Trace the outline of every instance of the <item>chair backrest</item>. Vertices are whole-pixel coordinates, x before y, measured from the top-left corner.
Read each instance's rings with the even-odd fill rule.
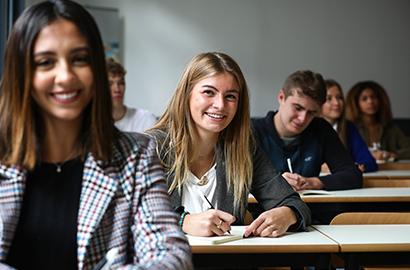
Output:
[[[253,218],[251,214],[247,209],[246,211],[246,215],[244,221],[244,225],[249,225],[253,222]]]
[[[410,224],[410,212],[391,212],[393,213],[387,212],[365,212],[361,213],[343,213],[338,215],[331,221],[330,225],[353,225],[358,224],[356,225],[363,224]]]

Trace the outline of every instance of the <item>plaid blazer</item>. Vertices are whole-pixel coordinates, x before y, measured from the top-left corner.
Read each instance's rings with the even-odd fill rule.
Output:
[[[85,270],[92,269],[106,254],[112,248],[118,248],[119,252],[113,265],[112,269],[192,269],[191,250],[186,238],[178,226],[178,216],[172,210],[165,182],[163,167],[156,154],[155,141],[142,134],[132,133],[121,133],[118,143],[114,148],[114,159],[107,161],[96,160],[90,153],[84,163],[83,179],[78,217],[77,244],[78,270]],[[3,263],[7,256],[19,218],[23,197],[27,172],[20,168],[14,166],[6,167],[0,163],[0,269],[12,269]]]

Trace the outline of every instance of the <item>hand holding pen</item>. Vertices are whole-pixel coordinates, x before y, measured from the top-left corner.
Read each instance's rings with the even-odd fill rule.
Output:
[[[287,163],[289,171],[282,174],[283,177],[285,178],[295,191],[296,191],[300,189],[300,178],[298,174],[294,174],[290,158],[287,158]]]
[[[203,213],[209,214],[213,215],[212,216],[210,220],[210,224],[212,227],[216,226],[216,228],[223,232],[227,231],[230,235],[231,234],[230,229],[230,225],[234,220],[235,222],[235,217],[229,214],[222,211],[216,210],[215,209],[215,208],[205,195],[200,191],[198,191],[199,195],[200,195],[202,200],[207,204],[208,204],[210,209],[214,209],[216,211],[207,211]],[[219,231],[218,231],[214,234],[220,235]],[[219,220],[220,221],[213,222],[215,219]],[[230,222],[228,221],[233,220]]]

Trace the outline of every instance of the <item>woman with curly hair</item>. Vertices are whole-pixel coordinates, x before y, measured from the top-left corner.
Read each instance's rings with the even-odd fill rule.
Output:
[[[410,159],[410,139],[392,122],[392,113],[389,98],[384,88],[379,84],[373,81],[364,81],[356,84],[347,92],[346,99],[346,118],[354,123],[357,127],[363,139],[376,160],[385,161],[391,159]]]

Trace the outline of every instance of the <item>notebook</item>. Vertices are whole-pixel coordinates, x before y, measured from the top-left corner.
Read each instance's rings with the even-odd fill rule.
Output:
[[[388,162],[393,162],[396,160],[392,157],[391,157],[387,160],[376,160],[376,163],[379,164],[384,164]]]
[[[244,231],[239,231],[234,229],[231,231],[231,235],[227,233],[226,233],[222,236],[214,236],[206,237],[198,236],[186,235],[190,244],[195,244],[193,245],[202,244],[219,244],[228,242],[238,240],[243,238]]]
[[[334,193],[324,190],[302,190],[298,191],[299,195],[335,195]]]

